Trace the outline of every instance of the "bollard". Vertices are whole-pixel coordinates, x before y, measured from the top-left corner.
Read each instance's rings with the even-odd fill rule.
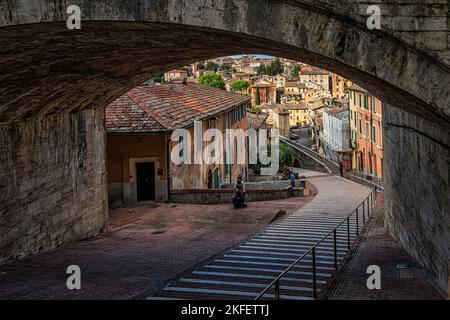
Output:
[[[304,176],[300,176],[300,187],[305,189],[306,187],[306,177]]]

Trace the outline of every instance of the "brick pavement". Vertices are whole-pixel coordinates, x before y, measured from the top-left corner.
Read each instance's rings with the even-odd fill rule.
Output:
[[[230,247],[267,227],[279,210],[297,210],[313,198],[290,198],[281,200],[249,203],[248,208],[234,211],[229,204],[211,205],[184,205],[161,204],[157,208],[145,207],[112,210],[109,225],[110,232],[99,237],[71,244],[61,248],[13,263],[0,266],[0,299],[128,299],[161,283],[200,262]],[[66,288],[66,267],[73,264],[80,265],[82,273],[82,290],[71,291]],[[307,187],[316,190],[309,182]]]
[[[302,208],[249,239],[206,262],[193,268],[170,280],[164,287],[148,294],[147,299],[248,299],[254,298],[281,273],[316,243],[328,234],[362,203],[372,190],[337,176],[326,175],[308,178],[316,186],[318,193],[314,199]],[[347,233],[347,225],[343,224],[337,229],[336,250],[336,262],[334,256],[333,238],[329,237],[316,247],[317,291],[313,286],[313,258],[309,255],[299,263],[280,281],[281,299],[304,300],[312,299],[315,292],[320,292],[332,275],[336,263],[341,263],[345,258],[349,246],[356,238],[357,232],[363,225],[363,211],[361,207],[359,216],[353,216],[349,223],[350,234]],[[263,298],[274,299],[274,293],[271,289]]]
[[[367,234],[363,237],[357,250],[348,265],[338,276],[335,280],[335,284],[329,287],[326,294],[328,299],[339,300],[426,300],[430,299],[437,300],[446,299],[431,283],[425,271],[416,260],[407,253],[398,242],[385,232],[382,209],[382,194],[379,194],[377,213],[376,218],[371,223]],[[376,265],[380,267],[381,271],[381,290],[369,290],[366,285],[366,281],[370,275],[366,273],[367,267],[371,265]],[[396,266],[402,264],[409,267],[405,269],[401,269]]]

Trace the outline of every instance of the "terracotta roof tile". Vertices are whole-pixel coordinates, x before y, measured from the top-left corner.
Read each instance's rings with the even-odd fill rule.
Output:
[[[255,129],[259,129],[262,128],[266,121],[269,115],[268,113],[259,113],[259,114],[247,112],[247,117],[249,124],[250,127]]]
[[[106,115],[107,129],[109,133],[120,132],[140,132],[171,131],[178,128],[183,128],[192,125],[195,120],[202,120],[233,108],[245,102],[249,102],[251,97],[193,83],[169,83],[160,85],[140,86],[133,89],[115,101],[106,108]]]
[[[140,108],[136,104],[128,95],[123,95],[108,106],[105,111],[106,115],[106,128],[108,132],[122,133],[162,132],[168,131],[164,127]]]

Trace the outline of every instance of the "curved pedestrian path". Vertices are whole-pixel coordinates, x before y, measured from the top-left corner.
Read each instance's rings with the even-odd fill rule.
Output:
[[[253,299],[285,269],[301,256],[325,235],[331,231],[357,207],[371,193],[369,188],[333,175],[310,177],[308,180],[317,188],[318,192],[314,199],[302,208],[244,242],[236,246],[194,270],[187,271],[177,278],[168,282],[163,289],[146,299]],[[307,256],[280,281],[281,299],[305,300],[313,298],[313,283],[312,258]],[[318,293],[324,287],[334,271],[334,243],[332,237],[318,246],[316,251],[317,273],[317,285]],[[342,261],[348,252],[347,223],[337,231],[337,251],[338,261]],[[352,219],[350,225],[352,242],[356,237],[356,219]],[[275,298],[272,290],[263,297],[267,299]],[[357,224],[362,227],[362,214]]]

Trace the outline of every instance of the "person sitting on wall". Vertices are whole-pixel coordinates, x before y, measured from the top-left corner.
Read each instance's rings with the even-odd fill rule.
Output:
[[[233,204],[235,209],[242,208],[246,207],[245,200],[245,184],[242,180],[242,176],[240,174],[237,179],[237,183],[235,183],[233,191]]]
[[[289,176],[291,184],[291,187],[294,188],[296,184],[296,176],[293,170],[294,169],[290,169],[290,171],[288,172],[290,172]]]

